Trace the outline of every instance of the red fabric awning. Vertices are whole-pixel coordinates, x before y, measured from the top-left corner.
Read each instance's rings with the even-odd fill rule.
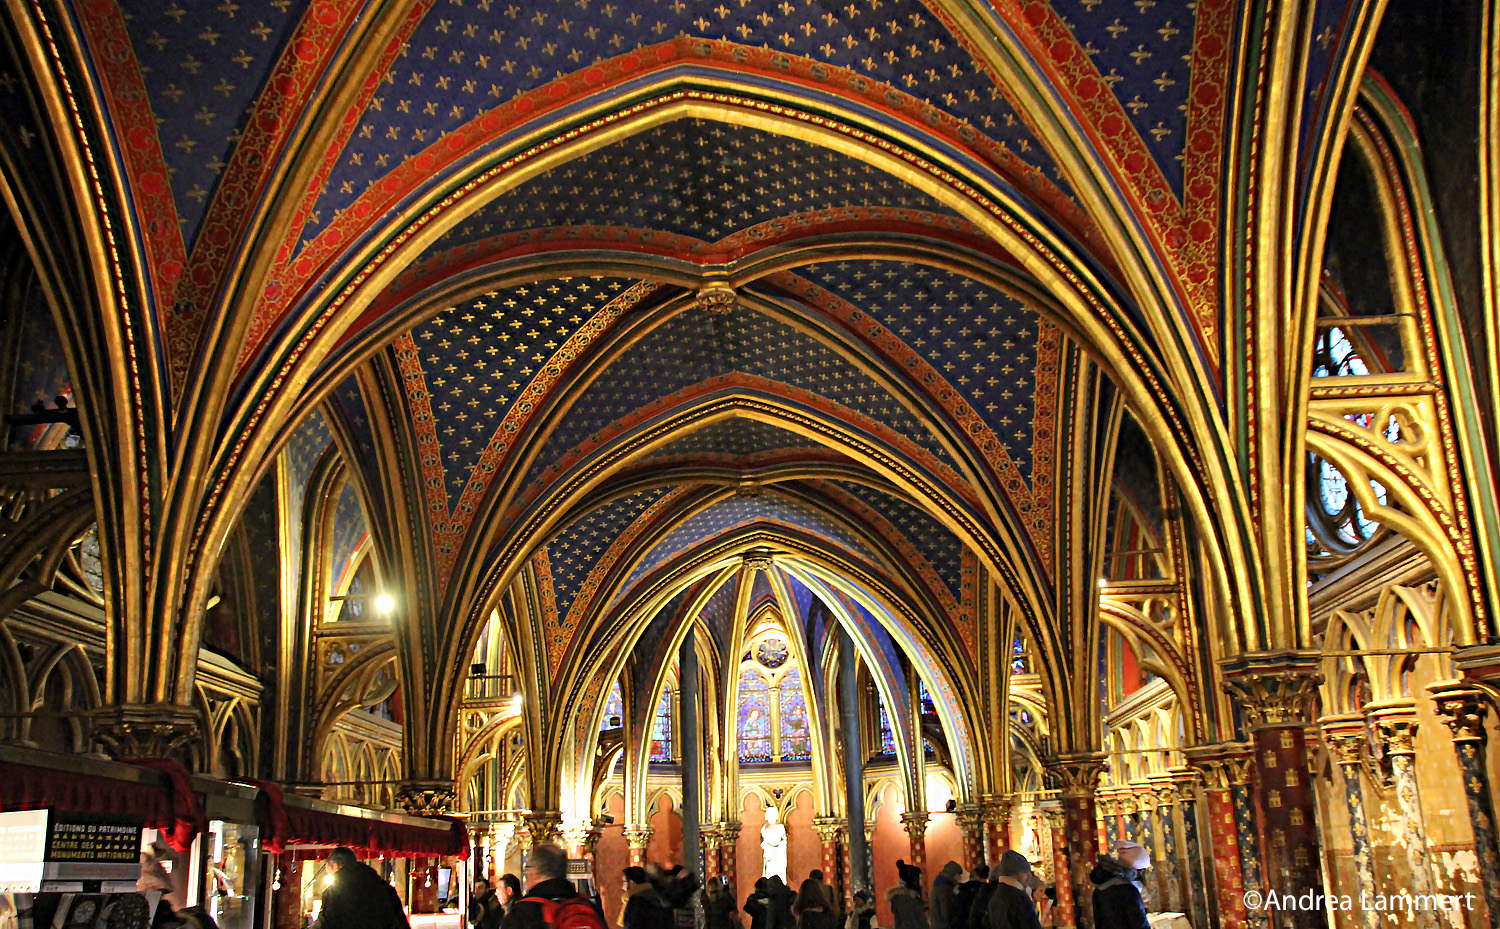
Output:
[[[256,804],[264,845],[269,852],[279,853],[289,845],[345,846],[372,856],[381,855],[392,857],[455,857],[466,860],[470,853],[467,830],[462,820],[444,817],[446,828],[436,828],[287,805],[281,787],[273,782],[254,781],[262,791],[262,802]]]
[[[84,774],[11,762],[0,761],[0,810],[8,811],[49,808],[71,812],[141,815],[146,827],[160,830],[169,844],[178,851],[187,851],[199,831],[207,827],[202,805],[192,789],[186,771],[177,766],[177,772],[165,768],[172,762],[154,763],[150,767],[166,774],[166,778],[153,777],[144,782]]]

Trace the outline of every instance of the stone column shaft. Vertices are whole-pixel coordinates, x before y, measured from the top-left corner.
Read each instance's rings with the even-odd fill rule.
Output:
[[[629,862],[631,866],[644,867],[647,862],[649,843],[654,830],[649,826],[627,826],[624,831],[629,847]]]
[[[1500,861],[1497,857],[1497,837],[1494,808],[1486,761],[1486,732],[1484,724],[1489,705],[1486,695],[1473,685],[1460,680],[1429,684],[1438,713],[1450,730],[1459,762],[1475,841],[1479,883],[1486,900],[1491,927],[1500,927]]]
[[[977,806],[964,806],[956,809],[956,818],[962,841],[962,864],[966,871],[971,871],[984,860],[984,826],[981,808]]]
[[[988,862],[992,868],[997,864],[1004,851],[1010,848],[1010,832],[1012,805],[1007,798],[987,798],[983,805],[987,843]]]
[[[1185,859],[1186,870],[1183,876],[1189,891],[1190,910],[1193,926],[1210,926],[1206,876],[1204,871],[1197,813],[1197,774],[1190,769],[1180,769],[1174,772],[1182,821],[1182,853]]]
[[[1264,817],[1265,888],[1283,894],[1323,893],[1316,801],[1307,767],[1308,750],[1305,728],[1310,703],[1320,679],[1300,660],[1279,656],[1262,656],[1260,661],[1239,667],[1228,685],[1243,709],[1254,752],[1255,785]],[[1275,911],[1272,917],[1277,928],[1326,929],[1327,912],[1316,908],[1305,911]]]
[[[1391,767],[1396,797],[1402,814],[1403,843],[1412,877],[1411,892],[1416,895],[1430,895],[1436,891],[1431,873],[1415,765],[1415,737],[1418,726],[1414,704],[1408,701],[1398,704],[1367,707],[1379,735]],[[1438,915],[1432,910],[1422,909],[1415,913],[1416,925],[1423,929],[1438,929]]]
[[[1074,923],[1080,929],[1093,929],[1092,898],[1093,885],[1089,875],[1099,855],[1096,808],[1096,789],[1103,767],[1103,757],[1098,755],[1079,755],[1056,759],[1049,767],[1049,771],[1060,784],[1061,801],[1066,822],[1064,839],[1067,845],[1070,880]],[[1058,897],[1062,897],[1062,878],[1057,877]]]
[[[1068,855],[1068,842],[1066,828],[1067,819],[1061,809],[1048,809],[1044,815],[1050,831],[1054,887],[1056,894],[1053,916],[1055,929],[1066,929],[1076,926],[1076,917],[1074,895],[1070,878],[1071,870]]]
[[[700,774],[701,740],[699,721],[699,695],[698,662],[694,632],[689,628],[679,649],[680,688],[679,693],[681,744],[679,753],[683,804],[681,812],[684,865],[698,874],[705,873],[700,838],[701,807]]]
[[[1162,895],[1162,910],[1184,912],[1190,907],[1182,893],[1183,884],[1179,880],[1179,858],[1175,824],[1175,813],[1176,801],[1175,790],[1169,785],[1157,789],[1158,817],[1160,832],[1161,859],[1159,863],[1158,887]]]
[[[1372,898],[1376,891],[1368,822],[1365,810],[1361,777],[1366,739],[1365,722],[1363,715],[1327,717],[1320,721],[1325,741],[1341,777],[1342,792],[1349,817],[1353,855],[1360,899]],[[1360,923],[1369,929],[1377,929],[1380,914],[1373,909],[1357,908],[1355,912]]]
[[[1194,767],[1204,779],[1204,812],[1207,818],[1218,899],[1216,905],[1221,929],[1243,929],[1248,924],[1244,896],[1246,889],[1243,877],[1233,787],[1236,781],[1248,777],[1250,760],[1247,753],[1240,750],[1221,753],[1194,761]]]
[[[910,846],[910,858],[909,863],[923,869],[923,879],[930,884],[930,876],[926,874],[926,857],[925,836],[930,814],[926,812],[917,812],[909,811],[902,814],[901,819],[904,828],[908,834]]]
[[[865,831],[864,772],[865,751],[862,741],[858,679],[859,657],[847,630],[840,626],[839,639],[840,661],[838,694],[841,715],[842,757],[845,776],[845,808],[848,825],[848,846],[846,858],[849,871],[847,886],[854,889],[870,890],[869,872],[866,866],[868,844]]]

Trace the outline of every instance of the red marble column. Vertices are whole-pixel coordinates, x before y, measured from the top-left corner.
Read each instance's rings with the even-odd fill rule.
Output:
[[[977,806],[963,806],[956,810],[956,819],[962,841],[962,864],[966,871],[971,871],[984,861],[984,826],[981,808]]]
[[[1060,784],[1061,800],[1066,823],[1065,827],[1074,910],[1074,925],[1081,929],[1093,929],[1092,906],[1092,882],[1088,876],[1097,861],[1099,852],[1095,793],[1103,768],[1103,756],[1082,755],[1060,758],[1049,766],[1049,771]]]
[[[1074,895],[1070,877],[1071,872],[1068,855],[1068,839],[1066,831],[1066,817],[1061,809],[1046,809],[1043,814],[1050,829],[1053,875],[1056,898],[1053,913],[1053,926],[1057,929],[1070,929],[1076,925]]]
[[[819,837],[821,857],[821,867],[825,876],[825,881],[831,885],[836,886],[839,880],[838,867],[838,843],[840,832],[844,825],[844,820],[833,817],[821,817],[813,819],[813,828]]]
[[[1004,852],[1010,848],[1010,821],[1012,805],[1007,798],[986,798],[983,805],[984,819],[988,842],[988,861],[992,867],[997,863]]]
[[[902,814],[901,821],[909,837],[910,847],[910,854],[909,863],[922,869],[924,884],[930,884],[930,879],[926,872],[926,856],[925,837],[930,814],[926,812],[907,812]]]
[[[722,874],[721,855],[721,846],[722,834],[717,827],[702,827],[700,831],[700,840],[703,849],[704,871],[704,880],[710,880],[718,877]]]
[[[1234,786],[1248,783],[1251,763],[1248,753],[1191,760],[1202,776],[1213,865],[1216,879],[1217,901],[1211,904],[1219,913],[1220,929],[1244,929],[1248,924],[1248,915],[1244,901],[1245,886],[1243,876],[1237,822],[1235,813]]]
[[[736,821],[727,821],[720,824],[719,830],[720,834],[719,859],[720,875],[726,878],[731,895],[734,899],[739,900],[737,884],[737,844],[742,825]]]
[[[1315,798],[1307,765],[1306,727],[1310,704],[1320,679],[1307,668],[1277,658],[1275,663],[1250,664],[1233,670],[1232,690],[1242,706],[1254,751],[1255,787],[1263,817],[1265,876],[1266,888],[1280,894],[1323,893]],[[1277,928],[1326,929],[1327,911],[1314,908],[1277,914]]]
[[[627,826],[624,831],[629,845],[629,862],[631,866],[644,867],[648,861],[648,846],[654,830],[649,826],[643,826],[635,827]]]

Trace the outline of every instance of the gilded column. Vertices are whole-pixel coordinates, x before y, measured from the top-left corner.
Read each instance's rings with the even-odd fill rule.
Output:
[[[1103,834],[1107,846],[1112,849],[1120,844],[1120,834],[1118,816],[1120,802],[1113,794],[1101,791],[1099,795],[1098,806],[1102,812],[1104,825]]]
[[[1315,800],[1307,768],[1308,749],[1305,730],[1308,709],[1320,679],[1304,665],[1277,658],[1274,664],[1241,667],[1227,685],[1242,707],[1254,750],[1255,781],[1266,841],[1263,851],[1266,890],[1282,895],[1323,894]],[[1323,929],[1327,926],[1326,911],[1314,907],[1310,910],[1274,911],[1274,925],[1299,929]]]
[[[1402,815],[1403,843],[1412,876],[1411,892],[1420,897],[1434,893],[1434,884],[1430,868],[1415,765],[1415,737],[1418,727],[1415,706],[1410,700],[1397,703],[1368,705],[1366,710],[1375,725],[1391,768],[1396,796]],[[1438,929],[1438,915],[1430,909],[1417,909],[1416,924],[1423,929]]]
[[[1362,714],[1323,717],[1320,721],[1324,741],[1341,775],[1342,791],[1349,817],[1353,856],[1360,899],[1371,899],[1376,892],[1372,851],[1362,789],[1361,776],[1367,739],[1366,724]],[[1356,907],[1359,922],[1370,929],[1377,929],[1379,912],[1372,908]]]
[[[982,807],[988,843],[988,861],[992,866],[998,862],[1004,851],[1011,847],[1010,830],[1010,822],[1013,806],[1009,798],[992,796],[985,799]]]
[[[720,843],[719,848],[719,874],[727,879],[732,898],[737,891],[737,842],[742,827],[740,821],[724,821],[719,824]]]
[[[909,863],[923,869],[923,881],[931,881],[926,872],[926,858],[925,837],[930,814],[924,811],[919,812],[909,811],[901,815],[901,820],[904,828],[908,835],[910,844],[910,856]]]
[[[838,857],[838,844],[841,830],[845,827],[845,820],[835,817],[818,817],[813,820],[813,828],[819,838],[821,853],[821,868],[824,872],[826,881],[832,886],[836,886],[839,882]]]
[[[1050,834],[1052,858],[1052,869],[1056,898],[1054,908],[1054,929],[1068,929],[1077,925],[1074,892],[1070,879],[1071,870],[1068,856],[1067,817],[1061,808],[1046,807],[1041,812]]]
[[[1161,908],[1160,870],[1154,864],[1160,860],[1155,841],[1155,797],[1153,788],[1147,783],[1135,784],[1135,801],[1138,835],[1137,842],[1149,851],[1153,865],[1144,876],[1144,882],[1154,902],[1149,908],[1158,912]]]
[[[628,859],[631,866],[643,867],[647,864],[649,843],[653,833],[652,826],[625,826],[624,833],[629,846]]]
[[[1089,875],[1099,855],[1095,805],[1097,785],[1103,770],[1103,757],[1099,755],[1079,755],[1057,758],[1048,768],[1058,782],[1066,823],[1065,839],[1071,868],[1068,872],[1074,901],[1074,924],[1081,929],[1092,929],[1092,884]]]
[[[1154,800],[1157,809],[1161,855],[1158,865],[1158,887],[1162,896],[1161,907],[1162,911],[1185,912],[1190,906],[1181,890],[1184,886],[1179,879],[1179,860],[1175,824],[1176,792],[1169,774],[1153,776]]]
[[[1484,724],[1488,709],[1488,701],[1484,693],[1465,681],[1453,680],[1428,685],[1438,713],[1451,731],[1462,775],[1475,842],[1475,849],[1478,862],[1478,881],[1485,896],[1492,926],[1500,926],[1500,862],[1497,858],[1497,838],[1494,809],[1486,762],[1486,733]]]
[[[721,848],[722,834],[717,826],[705,826],[700,829],[700,841],[702,846],[704,861],[704,879],[709,880],[719,877],[721,873]]]
[[[962,864],[966,871],[972,871],[975,867],[984,862],[984,828],[982,811],[979,806],[959,806],[954,813],[962,841]]]
[[[1220,919],[1220,929],[1243,929],[1247,923],[1238,829],[1235,808],[1233,784],[1240,771],[1248,769],[1248,756],[1240,755],[1238,761],[1222,756],[1194,760],[1193,765],[1203,778],[1204,810],[1210,834],[1211,852],[1218,894],[1216,906]],[[1184,907],[1192,905],[1184,899]]]
[[[1197,815],[1197,773],[1188,767],[1172,771],[1182,818],[1182,853],[1186,860],[1185,883],[1189,889],[1191,921],[1194,926],[1210,926],[1209,913]]]

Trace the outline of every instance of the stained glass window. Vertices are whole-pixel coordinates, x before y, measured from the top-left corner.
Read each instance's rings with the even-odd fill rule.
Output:
[[[896,755],[896,746],[893,730],[883,701],[878,701],[881,754],[886,755]]]
[[[770,692],[766,676],[753,668],[747,668],[742,671],[739,684],[738,727],[738,754],[741,764],[772,761]]]
[[[613,686],[605,705],[601,723],[601,731],[619,728],[623,726],[624,716],[623,697],[621,684],[617,681]]]
[[[810,760],[811,756],[811,742],[808,712],[803,692],[800,674],[796,668],[791,668],[784,674],[779,684],[780,746],[780,761]]]
[[[1369,374],[1368,366],[1356,350],[1347,335],[1339,327],[1330,327],[1319,334],[1314,348],[1313,377],[1365,376]]]
[[[1327,555],[1329,550],[1348,551],[1357,548],[1373,537],[1380,525],[1370,518],[1351,490],[1348,479],[1339,469],[1319,456],[1310,455],[1306,485],[1311,501],[1307,531],[1309,547],[1314,555]],[[1371,487],[1378,502],[1385,505],[1388,491],[1380,484],[1371,480]]]
[[[757,660],[768,669],[776,670],[787,662],[789,655],[789,650],[786,642],[780,638],[769,637],[761,642],[756,654]]]
[[[919,696],[922,715],[935,715],[937,711],[933,700],[924,681],[919,679]]]
[[[1023,639],[1018,637],[1013,641],[1012,658],[1012,673],[1029,673],[1029,657]]]
[[[670,763],[675,760],[673,752],[673,691],[667,687],[663,692],[656,716],[652,734],[650,762]]]

